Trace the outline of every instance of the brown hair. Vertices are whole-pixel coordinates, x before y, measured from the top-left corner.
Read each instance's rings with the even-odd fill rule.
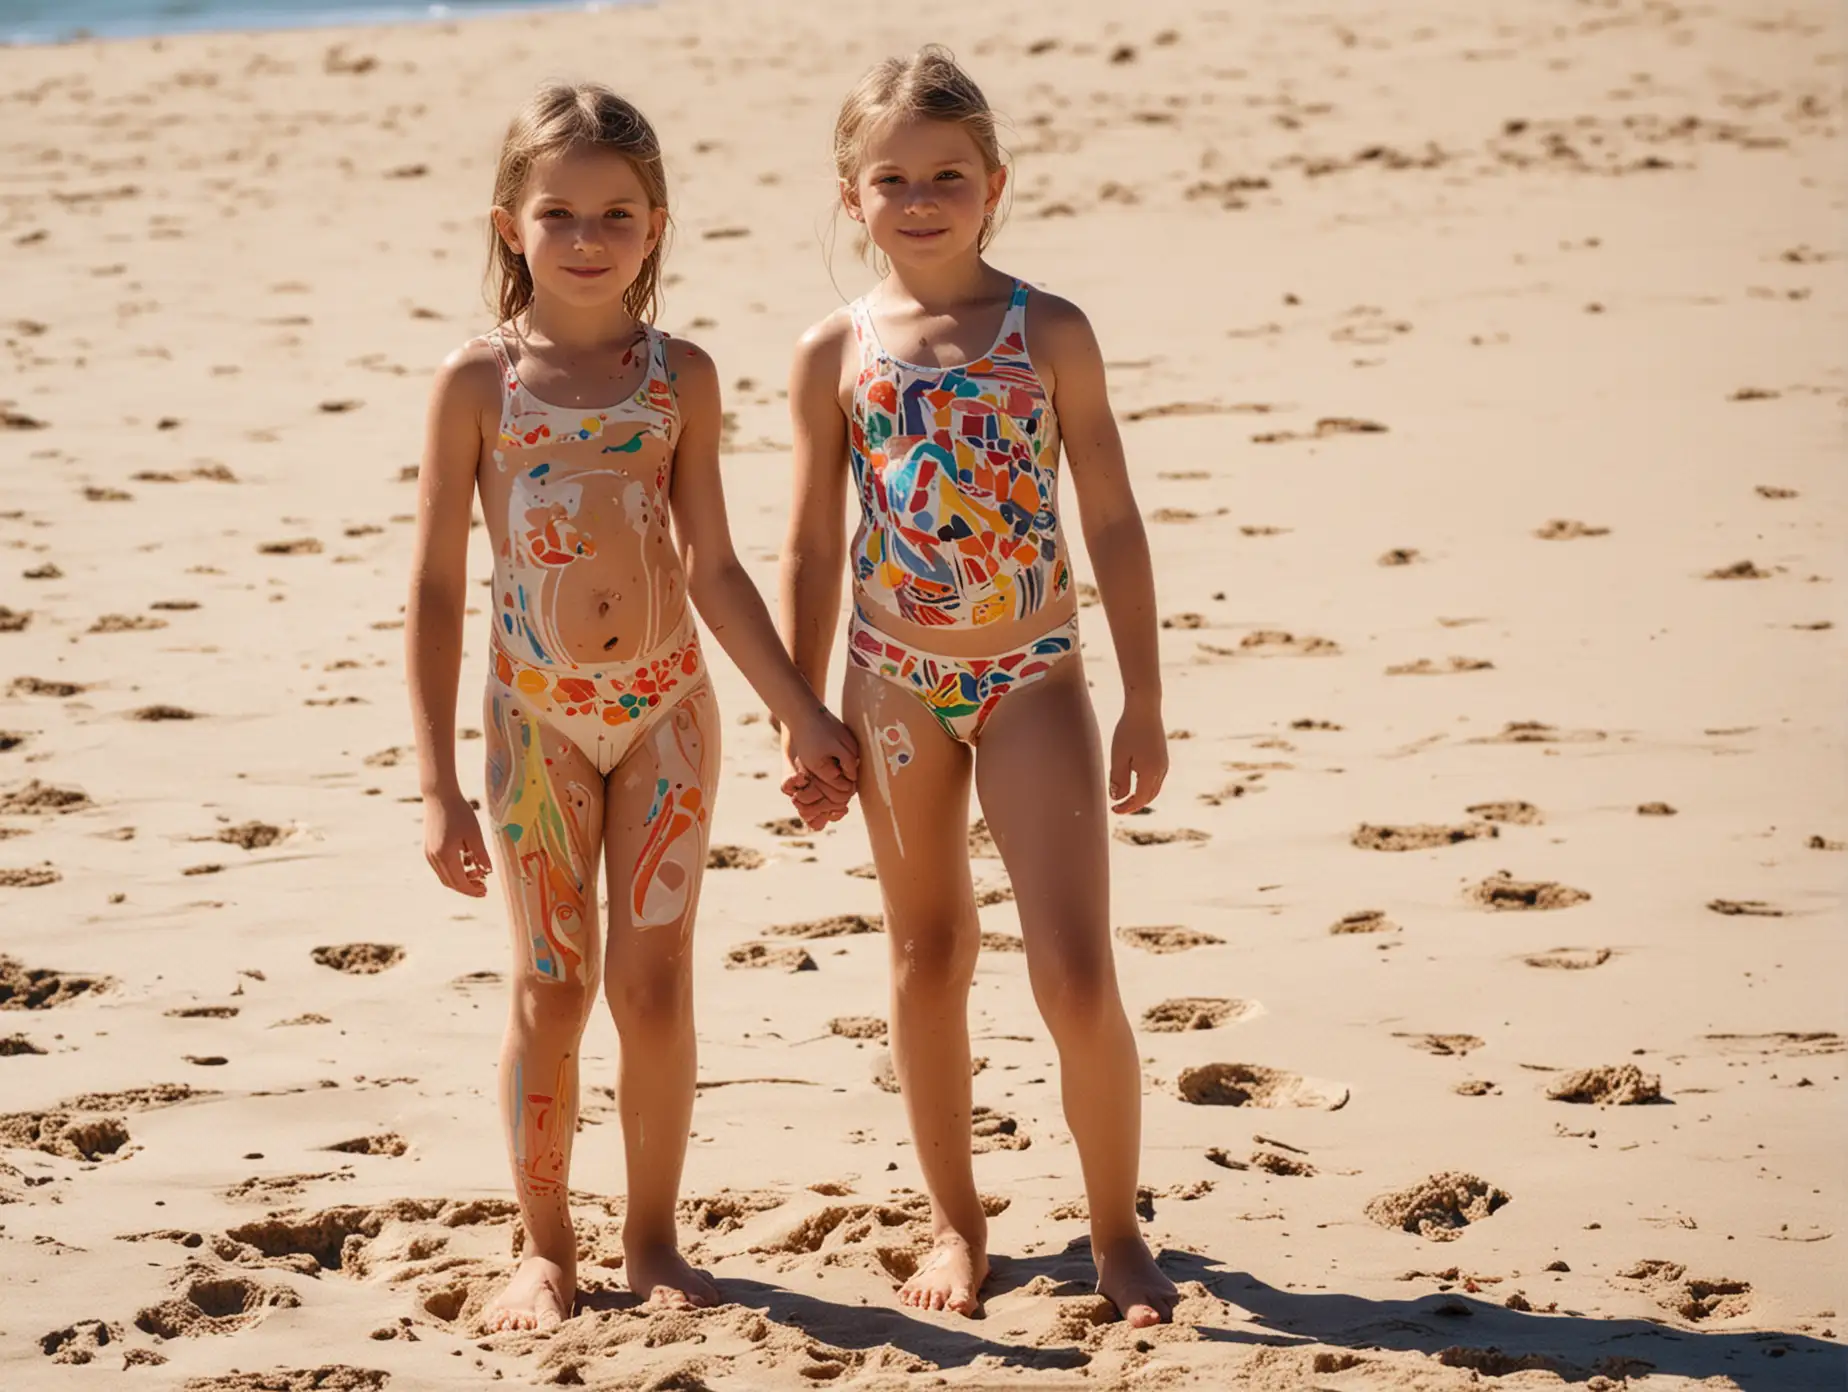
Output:
[[[595,149],[620,154],[633,166],[652,210],[668,208],[666,181],[659,140],[651,124],[633,104],[599,83],[549,84],[537,90],[508,126],[497,163],[492,205],[511,211],[516,208],[533,165],[541,158],[576,150]],[[505,323],[526,310],[534,299],[533,281],[523,256],[510,248],[490,221],[490,248],[484,288],[490,306]],[[624,307],[638,320],[652,322],[660,312],[660,267],[667,240],[666,229],[624,295]]]
[[[897,119],[926,119],[958,124],[973,138],[988,174],[1006,166],[1006,155],[997,138],[997,118],[980,88],[943,45],[929,44],[906,58],[888,58],[867,72],[842,103],[835,125],[833,147],[837,176],[849,185],[857,178],[866,143],[880,128]],[[992,216],[985,220],[977,250],[987,248],[1000,219]]]

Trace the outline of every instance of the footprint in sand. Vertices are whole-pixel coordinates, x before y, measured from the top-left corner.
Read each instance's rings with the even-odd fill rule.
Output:
[[[37,1150],[71,1159],[95,1161],[122,1151],[130,1139],[122,1114],[158,1109],[201,1094],[185,1084],[164,1084],[115,1093],[85,1094],[65,1100],[46,1110],[0,1115],[0,1146]]]
[[[1747,1282],[1729,1279],[1687,1278],[1685,1265],[1664,1259],[1645,1259],[1613,1273],[1618,1280],[1633,1283],[1649,1293],[1664,1307],[1692,1322],[1731,1318],[1750,1312],[1752,1286]]]
[[[376,1156],[401,1157],[409,1151],[409,1143],[397,1133],[388,1132],[375,1135],[358,1137],[329,1145],[323,1149],[332,1152]]]
[[[1786,500],[1793,499],[1799,496],[1798,491],[1785,487],[1766,485],[1755,485],[1755,491],[1759,496],[1769,500]]]
[[[1609,527],[1593,526],[1573,519],[1551,519],[1532,534],[1541,540],[1566,540],[1604,536],[1610,533]]]
[[[1307,1108],[1338,1110],[1347,1103],[1350,1093],[1345,1086],[1262,1066],[1233,1063],[1214,1063],[1183,1069],[1176,1082],[1182,1100],[1197,1105],[1272,1108]]]
[[[75,788],[62,788],[33,779],[22,787],[0,795],[0,815],[29,815],[62,814],[84,810],[96,806],[85,792]]]
[[[1319,1172],[1311,1163],[1277,1151],[1260,1149],[1252,1152],[1248,1160],[1238,1160],[1222,1147],[1213,1147],[1206,1152],[1206,1159],[1223,1168],[1241,1171],[1253,1169],[1281,1177],[1313,1177]]]
[[[1755,900],[1733,900],[1716,898],[1707,902],[1706,906],[1710,911],[1727,916],[1787,917],[1787,911],[1763,901]]]
[[[882,916],[851,913],[813,921],[771,926],[765,930],[770,936],[804,939],[818,939],[852,935],[876,934],[884,932]]]
[[[1360,418],[1331,417],[1318,419],[1312,432],[1281,431],[1260,433],[1251,436],[1252,443],[1267,444],[1282,443],[1303,440],[1323,439],[1339,435],[1385,433],[1389,428],[1381,423]]]
[[[744,944],[729,951],[726,956],[725,964],[728,969],[775,969],[793,972],[818,970],[817,964],[806,950],[792,945],[755,942]]]
[[[167,621],[139,615],[112,614],[101,615],[85,632],[92,634],[103,634],[158,630],[168,626]]]
[[[9,1036],[0,1037],[0,1057],[43,1056],[47,1054],[47,1050],[39,1046],[22,1033],[16,1033]]]
[[[1435,1241],[1455,1240],[1469,1223],[1482,1221],[1512,1200],[1509,1194],[1473,1175],[1460,1172],[1445,1172],[1431,1176],[1406,1189],[1379,1195],[1367,1203],[1364,1212],[1369,1219],[1383,1226],[1413,1233]]]
[[[1466,812],[1485,821],[1515,825],[1543,825],[1544,817],[1540,810],[1532,804],[1524,801],[1504,801],[1474,804],[1465,808]]]
[[[1400,926],[1388,919],[1381,910],[1365,909],[1346,914],[1329,927],[1330,935],[1370,934],[1401,931]]]
[[[1484,1046],[1485,1040],[1469,1034],[1441,1034],[1394,1032],[1393,1037],[1407,1041],[1413,1047],[1443,1057],[1462,1056]]]
[[[15,958],[0,954],[0,1010],[32,1010],[47,1009],[66,1004],[82,996],[111,990],[117,983],[113,977],[84,975],[43,968],[27,968]]]
[[[829,1032],[835,1036],[857,1040],[883,1040],[887,1035],[888,1029],[887,1022],[879,1017],[865,1016],[843,1016],[831,1019],[828,1023]]]
[[[1559,947],[1526,956],[1522,960],[1530,967],[1546,969],[1578,971],[1591,969],[1601,966],[1611,959],[1614,954],[1610,948]]]
[[[1633,1064],[1597,1066],[1566,1073],[1546,1086],[1546,1096],[1552,1100],[1603,1105],[1638,1105],[1662,1101],[1660,1076],[1645,1073]]]
[[[759,828],[779,837],[793,837],[808,834],[809,830],[799,817],[792,816],[761,823]]]
[[[1377,558],[1377,564],[1383,567],[1396,567],[1410,565],[1422,560],[1421,552],[1414,548],[1392,548]]]
[[[707,868],[713,870],[761,868],[766,862],[762,853],[752,848],[733,845],[721,845],[710,847],[707,860]]]
[[[1439,661],[1427,658],[1421,658],[1410,662],[1391,665],[1384,670],[1387,675],[1438,675],[1464,673],[1494,669],[1494,663],[1490,660],[1453,655]]]
[[[317,947],[311,951],[312,961],[346,974],[363,975],[376,974],[397,965],[405,956],[404,948],[396,945],[371,943],[355,943],[351,944]]]
[[[210,839],[219,842],[237,846],[247,851],[266,848],[276,845],[287,837],[289,829],[255,820],[219,829]]]
[[[1583,743],[1600,742],[1608,738],[1607,732],[1593,729],[1565,731],[1544,722],[1532,721],[1507,722],[1502,731],[1494,735],[1477,737],[1465,742],[1477,744],[1503,743],[1526,744]]]
[[[1222,945],[1224,940],[1214,935],[1175,925],[1176,926],[1119,927],[1115,930],[1117,939],[1129,945],[1154,954],[1169,954],[1207,946]]]
[[[100,1355],[112,1357],[121,1349],[126,1333],[121,1325],[94,1319],[86,1319],[42,1335],[38,1341],[41,1352],[56,1364],[81,1365],[92,1363]],[[167,1359],[151,1350],[131,1349],[125,1353],[125,1367],[147,1362],[150,1354],[155,1362],[164,1363]],[[134,1358],[137,1353],[145,1357]]]
[[[1468,889],[1465,896],[1480,906],[1494,911],[1551,910],[1564,909],[1591,900],[1588,892],[1551,882],[1523,882],[1512,879],[1506,871],[1500,871]]]
[[[1189,828],[1168,829],[1138,828],[1119,823],[1112,832],[1113,839],[1129,845],[1144,846],[1184,843],[1202,843],[1210,839],[1209,833]]]
[[[181,1007],[165,1011],[164,1015],[169,1018],[192,1019],[225,1019],[237,1017],[240,1012],[239,1007],[220,1005]]]
[[[1702,1039],[1719,1045],[1722,1051],[1797,1057],[1843,1053],[1848,1046],[1840,1034],[1832,1031],[1780,1031],[1760,1034],[1723,1033],[1705,1034]]]
[[[1638,815],[1649,816],[1671,816],[1678,815],[1677,809],[1665,802],[1655,801],[1638,805],[1636,811]]]
[[[28,675],[12,679],[6,689],[7,696],[38,695],[61,699],[73,697],[89,690],[88,685],[67,681],[44,679]]]
[[[980,950],[986,952],[1025,954],[1024,941],[1020,935],[990,931],[985,931],[980,934]]]
[[[39,866],[0,868],[0,888],[29,888],[44,887],[60,882],[62,878],[61,873],[48,862]]]
[[[1243,636],[1237,649],[1204,643],[1198,645],[1201,653],[1217,657],[1244,656],[1332,656],[1340,653],[1339,645],[1332,640],[1312,635],[1297,635],[1281,630],[1256,630]]]
[[[1745,559],[1706,572],[1704,578],[1711,580],[1753,580],[1771,578],[1774,572],[1761,569],[1751,559]]]
[[[30,611],[16,611],[5,606],[0,606],[0,633],[16,633],[25,631],[29,625],[32,615]]]
[[[164,704],[156,704],[138,708],[128,713],[127,718],[135,722],[154,723],[173,721],[187,721],[199,718],[198,713],[182,707]]]
[[[1217,1028],[1227,1024],[1251,1019],[1263,1011],[1257,1002],[1220,998],[1185,997],[1166,1000],[1149,1007],[1141,1018],[1141,1027],[1148,1032],[1183,1032]]]
[[[1401,826],[1362,824],[1351,834],[1350,842],[1356,848],[1388,852],[1404,852],[1437,848],[1476,839],[1498,837],[1498,828],[1486,821],[1450,826],[1423,824]]]

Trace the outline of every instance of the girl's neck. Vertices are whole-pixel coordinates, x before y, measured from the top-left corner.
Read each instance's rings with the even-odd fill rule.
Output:
[[[976,254],[968,259],[940,266],[906,267],[894,263],[882,285],[886,292],[895,298],[909,298],[927,313],[942,313],[986,298],[1004,277]]]
[[[627,345],[637,334],[639,322],[624,306],[582,308],[560,304],[537,295],[525,313],[524,334],[568,351],[597,352]]]

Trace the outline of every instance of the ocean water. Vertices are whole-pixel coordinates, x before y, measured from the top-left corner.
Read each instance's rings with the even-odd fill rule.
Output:
[[[564,0],[446,0],[442,3],[415,3],[410,0],[0,0],[0,44],[32,44],[56,42],[83,37],[135,37],[198,32],[375,24],[457,18],[522,10],[604,8],[606,3]]]

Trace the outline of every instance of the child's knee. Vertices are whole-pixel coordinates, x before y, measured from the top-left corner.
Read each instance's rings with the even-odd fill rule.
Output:
[[[619,970],[613,963],[606,975],[606,994],[615,1024],[621,1035],[658,1036],[691,1028],[693,1005],[690,965],[684,954],[673,961]]]
[[[908,933],[894,940],[894,985],[900,996],[968,990],[979,955],[981,937],[975,921],[953,918],[942,922],[925,931]]]
[[[1077,953],[1032,973],[1032,988],[1043,1019],[1056,1039],[1070,1032],[1096,1030],[1112,1012],[1122,1012],[1113,966],[1108,953]]]
[[[530,970],[520,974],[513,984],[513,1013],[516,1024],[527,1033],[569,1033],[574,1036],[582,1031],[595,998],[594,982],[578,977],[558,979]]]

